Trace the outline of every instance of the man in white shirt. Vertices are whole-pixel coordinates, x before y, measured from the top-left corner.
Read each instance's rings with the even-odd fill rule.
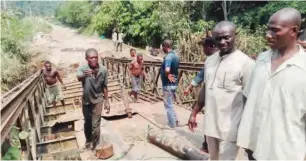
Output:
[[[236,31],[236,27],[232,22],[226,21],[222,21],[216,25],[213,31],[213,36],[217,42],[217,46],[220,51],[207,58],[204,69],[205,69],[205,74],[204,78],[206,91],[205,97],[204,133],[206,136],[211,161],[212,160],[235,160],[237,155],[238,149],[236,142],[238,127],[243,109],[243,100],[242,91],[251,74],[254,63],[254,61],[235,47]],[[191,118],[196,116],[196,112],[193,111]],[[189,125],[190,127],[193,123],[189,121]],[[196,125],[195,120],[194,123]]]
[[[261,160],[304,160],[306,152],[306,60],[306,54],[302,47],[297,42],[297,36],[300,29],[301,21],[301,16],[300,12],[293,8],[284,8],[273,14],[269,19],[266,37],[271,50],[261,53],[257,59],[255,67],[243,93],[247,99],[238,132],[237,144],[251,152],[254,159]]]
[[[118,33],[118,38],[116,51],[117,53],[119,46],[120,48],[120,52],[122,52],[122,46],[124,34],[121,32]]]
[[[114,45],[114,49],[116,52],[117,48],[117,41],[118,37],[117,39],[117,33],[115,29],[113,29],[112,38],[112,40]]]

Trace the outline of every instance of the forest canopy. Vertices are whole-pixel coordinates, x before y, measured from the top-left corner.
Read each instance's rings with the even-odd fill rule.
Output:
[[[79,28],[81,32],[89,34],[96,32],[100,35],[110,37],[112,30],[116,28],[126,34],[125,41],[131,45],[136,46],[143,47],[147,45],[158,47],[163,39],[168,38],[176,40],[180,39],[180,34],[187,31],[193,33],[203,33],[208,30],[211,30],[215,23],[224,20],[230,20],[236,23],[240,28],[242,35],[246,35],[251,38],[250,43],[255,43],[262,40],[258,38],[263,36],[265,32],[265,25],[271,15],[278,10],[285,7],[293,7],[299,10],[305,18],[306,14],[306,1],[282,1],[278,2],[274,1],[97,1],[79,2],[69,1],[59,7],[56,11],[56,18],[62,23],[72,27]],[[256,47],[261,50],[265,48],[264,46]],[[255,49],[248,52],[258,52]]]

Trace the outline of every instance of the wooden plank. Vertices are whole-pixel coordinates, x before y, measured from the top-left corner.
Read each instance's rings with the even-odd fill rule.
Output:
[[[39,119],[37,119],[36,111],[35,110],[34,101],[33,97],[29,99],[30,105],[31,110],[33,118],[32,119],[34,120],[34,124],[38,137],[38,142],[40,142],[40,127],[38,123]]]
[[[42,105],[39,103],[39,100],[37,96],[35,95],[34,94],[35,102],[35,107],[36,105],[38,109],[38,113],[40,117],[39,117],[42,124],[44,124],[44,114]]]
[[[53,140],[49,140],[44,142],[41,142],[36,144],[37,146],[41,146],[47,144],[49,144],[57,142],[66,141],[76,139],[76,137],[74,136],[67,136],[69,137],[65,137]]]
[[[31,135],[30,133],[31,139],[31,152],[33,160],[36,161],[37,160],[36,157],[37,159],[36,146],[36,142],[37,144],[36,137],[36,130],[32,128],[31,129]]]

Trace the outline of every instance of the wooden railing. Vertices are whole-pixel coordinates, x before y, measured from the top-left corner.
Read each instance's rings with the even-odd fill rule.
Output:
[[[183,91],[190,83],[197,73],[199,71],[204,67],[204,63],[199,63],[181,62],[179,69],[178,85],[177,94],[177,103],[182,106],[183,105],[190,106],[195,100],[197,94],[199,90],[199,87],[194,90],[189,96],[184,96]],[[162,87],[160,79],[160,69],[162,62],[160,61],[144,61],[144,67],[146,75],[147,76],[143,85],[143,92],[149,93],[157,97],[162,97]],[[114,58],[110,57],[102,58],[102,64],[107,67],[109,72],[109,76],[113,79],[117,79],[127,87],[131,86],[130,84],[128,70],[128,65],[132,60],[127,58],[121,59]]]
[[[29,134],[25,141],[26,145],[26,159],[32,159],[36,158],[36,142],[41,142],[41,135],[40,128],[44,123],[44,118],[43,114],[45,113],[46,105],[47,105],[45,92],[45,86],[46,86],[40,73],[36,73],[14,88],[8,92],[3,95],[1,99],[1,145],[8,140],[9,134],[12,127],[16,126]]]

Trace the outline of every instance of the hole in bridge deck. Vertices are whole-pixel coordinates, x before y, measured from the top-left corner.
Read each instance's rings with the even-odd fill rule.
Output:
[[[72,120],[71,122],[59,123],[55,125],[52,127],[42,127],[41,130],[41,137],[43,141],[42,143],[38,143],[37,146],[37,152],[39,157],[43,160],[81,160],[78,147],[77,141],[75,135],[74,127],[74,123]]]

